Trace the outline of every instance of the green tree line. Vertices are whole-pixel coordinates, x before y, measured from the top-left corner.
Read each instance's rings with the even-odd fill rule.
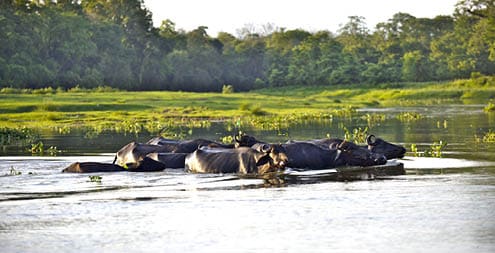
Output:
[[[495,0],[462,0],[457,3],[453,15],[431,18],[417,18],[406,13],[397,13],[387,21],[378,24],[372,31],[368,29],[364,17],[352,16],[335,34],[328,31],[309,32],[301,29],[289,30],[280,28],[264,33],[258,33],[246,28],[237,36],[223,32],[214,37],[207,34],[207,27],[201,26],[189,32],[176,29],[174,21],[164,20],[159,28],[153,26],[151,13],[140,0],[0,0],[0,87],[27,88],[59,87],[67,89],[74,87],[90,88],[105,86],[128,90],[167,90],[220,91],[225,84],[233,85],[237,90],[294,85],[327,85],[365,83],[372,84],[396,82],[413,82],[447,80],[470,77],[473,73],[495,75]]]

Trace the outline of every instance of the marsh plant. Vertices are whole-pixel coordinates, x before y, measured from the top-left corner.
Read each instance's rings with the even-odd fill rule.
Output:
[[[352,129],[352,132],[347,129],[347,127],[343,126],[344,134],[344,139],[358,143],[366,143],[366,139],[368,134],[368,127],[362,128],[361,127]]]
[[[424,116],[418,113],[414,112],[403,112],[397,116],[397,119],[402,122],[409,122],[418,120],[423,118]]]
[[[417,145],[415,144],[411,144],[411,151],[415,157],[432,157],[441,158],[443,155],[443,151],[444,149],[447,145],[447,143],[440,140],[439,142],[435,142],[422,152],[419,151]]]
[[[47,149],[45,149],[44,143],[41,141],[39,141],[39,142],[31,144],[31,148],[28,150],[34,155],[44,155],[45,153],[51,156],[56,156],[60,151],[55,146],[51,146]]]
[[[495,131],[494,133],[491,129],[481,137],[479,137],[476,135],[475,134],[475,139],[477,143],[495,143]]]
[[[364,115],[361,118],[367,121],[367,125],[370,127],[378,125],[386,120],[386,115],[384,114],[370,114],[368,113]]]
[[[17,176],[22,174],[22,172],[17,170],[12,166],[10,170],[10,171],[9,175],[12,176]]]
[[[494,104],[491,102],[490,102],[484,107],[484,111],[487,112],[495,112],[495,104]]]
[[[19,129],[7,128],[0,128],[0,145],[9,145],[18,142],[29,142],[35,139],[39,136],[34,130],[24,127],[23,127]]]
[[[102,182],[102,177],[100,176],[89,176],[89,182],[100,183]]]
[[[357,112],[356,108],[352,106],[348,106],[340,109],[336,109],[332,111],[332,114],[339,117],[346,117],[350,118],[351,117]]]

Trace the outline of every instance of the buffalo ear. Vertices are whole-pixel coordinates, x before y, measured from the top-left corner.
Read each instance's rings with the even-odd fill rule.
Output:
[[[376,143],[376,137],[373,135],[368,135],[366,141],[367,139],[367,144],[371,146],[375,145]]]
[[[343,151],[347,151],[348,149],[348,144],[346,140],[342,141],[338,146],[337,149]]]

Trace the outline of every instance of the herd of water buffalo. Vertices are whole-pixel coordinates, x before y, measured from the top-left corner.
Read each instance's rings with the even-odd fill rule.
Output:
[[[345,140],[332,138],[301,141],[289,141],[283,144],[272,144],[261,141],[249,135],[241,135],[234,138],[234,144],[224,144],[204,139],[184,140],[176,140],[159,137],[153,138],[146,143],[131,142],[120,149],[116,154],[113,163],[81,162],[76,162],[65,168],[63,172],[85,173],[119,171],[132,171],[136,172],[161,171],[167,168],[184,168],[186,172],[197,173],[217,173],[262,174],[282,170],[288,167],[309,170],[317,170],[333,168],[344,166],[365,166],[384,165],[389,159],[402,158],[406,151],[404,147],[390,143],[373,135],[367,137],[367,145],[361,146]]]

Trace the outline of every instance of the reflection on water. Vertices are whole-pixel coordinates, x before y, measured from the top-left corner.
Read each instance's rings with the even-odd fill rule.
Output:
[[[495,252],[495,161],[493,144],[476,143],[474,136],[494,127],[493,117],[481,112],[479,107],[408,108],[424,114],[424,118],[414,122],[403,122],[394,118],[402,109],[386,110],[387,120],[370,126],[370,132],[392,142],[401,143],[408,148],[413,143],[422,149],[435,141],[442,140],[448,143],[443,158],[415,157],[410,153],[402,161],[407,171],[407,175],[348,182],[335,182],[322,179],[310,183],[297,181],[273,186],[262,179],[238,177],[234,175],[192,175],[176,169],[153,173],[96,173],[102,177],[101,183],[93,182],[85,174],[61,174],[61,170],[74,161],[112,162],[112,153],[135,137],[128,136],[105,135],[89,140],[75,136],[46,138],[46,145],[53,145],[75,156],[42,157],[0,156],[0,238],[2,252],[120,252],[226,252],[237,251],[286,252],[370,252]],[[320,138],[330,133],[334,136],[343,136],[342,123],[349,129],[367,126],[367,120],[357,117],[353,119],[300,123],[277,132],[246,129],[251,133],[269,141],[278,142],[289,138],[298,139]],[[195,129],[191,138],[204,137],[215,139],[227,133],[220,123],[209,129]],[[7,148],[4,154],[20,152]],[[379,113],[370,109],[359,113]],[[144,142],[150,136],[139,136]]]

